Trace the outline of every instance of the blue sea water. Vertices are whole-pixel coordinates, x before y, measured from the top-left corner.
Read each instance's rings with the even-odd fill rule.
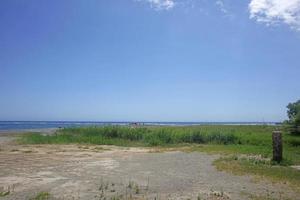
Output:
[[[58,128],[74,127],[95,126],[119,125],[124,126],[132,124],[132,122],[106,122],[86,121],[0,121],[0,131],[23,130],[45,129]],[[275,125],[278,123],[274,122],[138,122],[138,124],[141,124],[145,126],[176,126],[199,125],[256,125],[260,124],[261,125],[265,124],[270,125]]]

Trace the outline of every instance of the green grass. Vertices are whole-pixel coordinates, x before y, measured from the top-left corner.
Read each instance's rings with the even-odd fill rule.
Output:
[[[118,142],[119,139],[122,143],[126,140],[128,142],[139,142],[148,145],[155,146],[168,144],[189,143],[208,144],[206,143],[223,144],[244,144],[265,145],[269,145],[271,141],[270,134],[274,128],[270,126],[199,126],[177,127],[136,127],[138,128],[115,126],[108,126],[106,127],[95,127],[73,128],[67,128],[59,130],[55,135],[49,136],[45,136],[37,134],[31,134],[24,137],[26,143],[81,143],[102,144]]]
[[[260,155],[266,158],[272,158],[272,146],[268,145],[264,146],[265,145],[243,145],[237,144],[239,145],[232,144],[234,145],[195,145],[189,148],[189,151],[198,151],[211,153],[215,153],[224,155],[237,154],[258,155]],[[287,163],[295,165],[300,165],[300,148],[298,147],[289,146],[288,144],[284,144],[283,152],[284,162]]]
[[[270,162],[262,160],[239,158],[235,156],[231,156],[229,157],[221,158],[215,161],[214,164],[218,170],[223,170],[238,175],[250,174],[254,175],[258,178],[264,179],[265,178],[275,182],[280,182],[286,184],[288,184],[300,192],[300,171],[287,166],[277,165],[272,165]]]
[[[66,128],[58,130],[54,135],[43,135],[34,133],[26,134],[21,137],[21,142],[27,144],[68,144],[72,143],[83,144],[112,145],[125,146],[159,146],[163,147],[168,146],[190,146],[191,150],[227,154],[259,154],[265,157],[272,157],[272,131],[281,127],[259,125],[261,126],[247,125],[236,126],[222,125],[211,125],[209,126],[195,126],[173,127],[134,127],[116,126],[94,127],[72,128]],[[300,164],[300,137],[290,135],[283,130],[284,151],[284,158],[291,163],[296,164]]]
[[[0,191],[0,197],[2,197],[6,196],[10,194],[10,191]]]
[[[36,196],[30,199],[31,200],[48,200],[50,198],[50,194],[47,192],[39,192]]]

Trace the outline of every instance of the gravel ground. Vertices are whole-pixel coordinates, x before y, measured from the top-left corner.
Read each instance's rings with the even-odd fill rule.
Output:
[[[124,148],[112,146],[57,145],[15,145],[8,136],[0,136],[0,191],[10,191],[10,193],[0,199],[30,199],[42,191],[50,193],[52,199],[178,199],[251,199],[256,196],[270,197],[276,199],[300,199],[299,195],[285,185],[274,184],[267,181],[256,181],[248,176],[237,176],[216,170],[212,162],[220,156],[196,152],[188,153],[178,151],[160,152],[147,148]]]

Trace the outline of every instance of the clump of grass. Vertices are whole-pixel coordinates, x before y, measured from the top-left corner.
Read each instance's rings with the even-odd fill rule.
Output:
[[[30,199],[31,200],[48,200],[50,198],[50,194],[47,192],[39,192],[36,196]]]
[[[214,129],[210,130],[205,127],[200,127],[196,128],[192,127],[144,127],[138,128],[115,126],[109,126],[105,127],[95,127],[73,128],[67,128],[58,130],[55,135],[44,135],[33,133],[24,135],[21,139],[21,142],[29,144],[64,144],[73,143],[96,144],[109,144],[126,146],[126,145],[130,146],[133,144],[139,144],[145,146],[153,146],[186,143],[206,144],[210,143],[217,144],[233,144],[238,142],[239,140],[238,136],[231,131],[227,130],[223,131],[218,129]]]
[[[137,183],[135,186],[135,194],[139,194],[140,192],[139,185]]]
[[[128,186],[126,186],[130,189],[132,189],[134,185],[134,182],[133,181],[129,181]]]
[[[140,188],[138,184],[132,181],[129,181],[128,185],[127,186],[128,189],[133,190],[135,194],[139,194],[140,192]],[[146,187],[146,190],[148,190],[149,186],[148,184]]]
[[[119,196],[114,196],[109,199],[111,200],[121,200],[123,198]]]
[[[243,158],[239,158],[236,156],[231,156],[229,157],[224,157],[219,159],[214,162],[214,164],[218,170],[224,170],[232,173],[238,175],[251,174],[259,178],[266,178],[272,181],[287,183],[292,186],[300,192],[300,171],[287,166],[284,160],[280,165],[274,165],[274,163],[263,160],[250,158],[249,159]]]
[[[14,193],[15,184],[12,185],[7,187],[8,188],[4,187],[0,187],[0,197],[4,197],[12,193],[13,191]]]
[[[10,191],[0,191],[0,197],[2,197],[6,196],[10,194]]]
[[[201,200],[201,195],[199,194],[198,193],[197,200]]]

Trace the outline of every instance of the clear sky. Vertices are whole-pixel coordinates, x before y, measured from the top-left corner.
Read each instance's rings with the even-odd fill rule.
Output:
[[[245,0],[241,1],[229,0],[111,0],[51,0],[46,1],[34,0],[0,0],[0,120],[87,120],[110,121],[279,121],[286,118],[286,105],[300,98],[300,0],[270,0],[268,4],[263,0]]]

